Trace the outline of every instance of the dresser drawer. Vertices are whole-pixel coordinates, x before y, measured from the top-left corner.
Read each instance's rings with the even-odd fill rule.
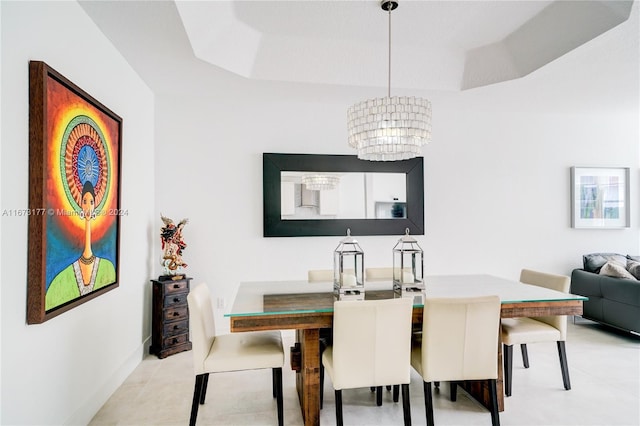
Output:
[[[180,345],[188,342],[188,333],[185,333],[185,334],[170,336],[163,339],[163,348],[168,348],[175,345]]]
[[[178,293],[184,293],[188,291],[188,281],[184,280],[179,281],[168,281],[163,283],[164,287],[164,292],[165,296],[167,296]]]
[[[170,322],[164,324],[163,329],[163,336],[172,336],[177,334],[188,333],[189,329],[189,321],[185,319],[185,320]]]
[[[187,306],[175,306],[177,307],[172,307],[164,309],[164,319],[167,321],[175,321],[189,318],[188,317],[188,310]]]
[[[164,307],[166,308],[171,307],[177,305],[183,305],[187,303],[187,297],[188,293],[184,292],[186,293],[176,293],[169,295],[164,298]]]

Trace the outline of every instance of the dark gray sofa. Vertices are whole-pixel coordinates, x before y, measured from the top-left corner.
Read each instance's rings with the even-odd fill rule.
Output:
[[[621,278],[597,274],[603,264],[590,258],[585,255],[583,268],[573,270],[571,278],[571,293],[585,296],[590,299],[583,304],[583,317],[613,327],[640,335],[640,282],[636,279]],[[593,272],[584,269],[591,269]]]

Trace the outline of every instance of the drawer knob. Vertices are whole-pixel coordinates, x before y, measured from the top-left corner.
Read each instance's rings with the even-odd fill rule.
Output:
[[[180,302],[180,298],[176,297],[173,299],[174,304],[175,303],[176,303]]]
[[[180,315],[179,312],[173,312],[173,316],[176,317]]]

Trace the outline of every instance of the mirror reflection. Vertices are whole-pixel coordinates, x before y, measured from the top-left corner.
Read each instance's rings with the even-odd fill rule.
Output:
[[[321,220],[338,219],[407,219],[406,173],[401,173],[327,172],[291,171],[280,171],[281,195],[281,220],[317,219]]]

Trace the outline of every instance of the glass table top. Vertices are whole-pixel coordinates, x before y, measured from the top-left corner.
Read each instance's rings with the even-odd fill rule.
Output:
[[[489,295],[499,295],[502,304],[517,303],[577,300],[589,300],[585,297],[561,292],[488,275],[442,275],[438,276],[425,276],[425,289],[421,291],[403,292],[393,292],[391,281],[365,282],[364,300],[400,297],[414,297],[414,306],[423,307],[424,297],[471,297]],[[240,284],[231,312],[225,314],[226,317],[323,312],[333,312],[333,304],[339,297],[333,293],[333,282],[310,283],[304,280],[289,281],[244,282]],[[346,298],[362,298],[362,295],[353,295]]]

